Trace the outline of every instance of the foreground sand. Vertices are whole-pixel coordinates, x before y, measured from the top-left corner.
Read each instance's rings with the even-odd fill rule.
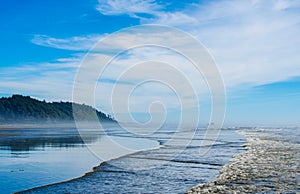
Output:
[[[267,133],[264,131],[241,131],[247,138],[247,143],[246,145],[247,151],[234,157],[233,158],[230,164],[225,165],[222,169],[220,175],[216,181],[204,184],[201,184],[189,190],[187,193],[300,193],[300,184],[299,186],[300,178],[300,156],[299,139],[296,141],[288,141],[289,137],[285,137],[290,134],[278,133]],[[299,133],[294,133],[299,136]]]

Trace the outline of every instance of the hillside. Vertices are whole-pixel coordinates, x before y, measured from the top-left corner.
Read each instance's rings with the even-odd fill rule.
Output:
[[[68,102],[50,102],[40,101],[32,98],[28,96],[16,95],[12,95],[14,96],[6,98],[4,97],[0,98],[0,123],[36,122],[52,122],[69,121],[73,121],[73,107],[75,107],[79,116],[80,120],[87,121],[94,121],[98,118],[95,117],[96,114],[100,121],[113,122],[117,122],[109,116],[95,109],[90,106],[84,105]]]

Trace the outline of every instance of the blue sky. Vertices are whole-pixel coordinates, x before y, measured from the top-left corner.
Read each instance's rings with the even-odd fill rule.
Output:
[[[225,125],[300,125],[300,53],[300,2],[296,0],[275,0],[271,1],[249,0],[242,1],[236,0],[191,1],[119,0],[98,1],[94,0],[45,1],[31,0],[27,1],[15,0],[3,0],[0,6],[0,49],[1,53],[0,64],[0,96],[8,96],[16,93],[33,96],[40,99],[53,100],[71,100],[74,79],[82,58],[95,43],[100,39],[123,28],[144,24],[161,24],[175,27],[188,33],[202,43],[209,51],[214,58],[223,77],[227,92],[227,111],[225,121]],[[149,99],[154,99],[156,87],[148,100],[145,92],[140,91],[140,95],[145,101],[135,98],[139,105],[136,109],[137,118],[143,121],[148,119],[147,110]],[[100,97],[95,106],[108,113],[113,113],[105,99]],[[203,112],[209,112],[209,97],[203,97],[202,104]],[[178,106],[170,106],[171,115],[178,116]],[[104,89],[112,86],[116,81],[108,77]],[[132,59],[128,53],[119,62],[130,63]],[[165,101],[170,96],[166,95]]]

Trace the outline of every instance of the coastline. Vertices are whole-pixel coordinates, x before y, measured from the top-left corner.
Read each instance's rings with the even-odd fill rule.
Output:
[[[242,130],[238,133],[245,135],[247,139],[247,143],[243,146],[247,147],[247,151],[233,157],[230,163],[223,166],[217,179],[217,180],[207,183],[198,185],[190,189],[187,193],[262,193],[269,192],[273,193],[277,192],[282,193],[296,193],[300,192],[300,187],[297,183],[299,180],[300,169],[296,166],[300,164],[299,152],[300,154],[299,142],[288,141],[284,136],[284,132],[280,132],[264,130]]]
[[[92,175],[92,173],[100,171],[99,167],[103,166],[107,164],[107,162],[110,162],[124,157],[128,157],[128,156],[147,150],[142,150],[140,151],[139,151],[132,153],[120,156],[121,157],[116,158],[106,161],[101,162],[99,165],[93,167],[91,171],[87,172],[83,175],[78,177],[76,177],[63,181],[58,182],[35,187],[20,191],[16,192],[14,192],[14,194],[29,193],[30,193],[35,190],[57,185],[60,184],[68,183],[79,179],[84,178],[88,176]],[[155,148],[153,149],[157,149],[159,148]]]
[[[102,192],[114,192],[125,193],[129,192],[134,193],[143,191],[139,189],[147,188],[147,192],[161,192],[162,190],[167,193],[184,193],[188,189],[199,183],[206,183],[213,180],[217,177],[218,173],[223,165],[227,164],[234,154],[244,151],[242,146],[245,142],[244,136],[238,134],[233,130],[224,130],[217,142],[212,148],[210,154],[203,157],[194,158],[199,152],[199,148],[198,144],[204,131],[200,131],[193,145],[189,146],[185,153],[178,158],[170,160],[167,164],[154,169],[137,170],[137,171],[120,168],[116,166],[130,164],[137,165],[141,162],[147,162],[154,163],[166,160],[169,151],[171,155],[173,149],[179,149],[170,147],[146,151],[140,151],[103,163],[99,166],[94,167],[91,172],[89,172],[80,177],[61,182],[41,186],[17,192],[18,193],[65,193],[67,192],[72,193],[89,192],[87,193]]]
[[[109,162],[113,162],[115,160],[122,159],[120,158],[128,157],[135,154],[146,151],[153,150],[161,148],[161,143],[158,141],[159,146],[154,148],[148,149],[144,149],[122,155],[115,158],[110,159],[106,161],[102,161],[100,164],[93,167],[92,167],[91,171],[89,171],[85,173],[81,176],[75,177],[67,180],[54,183],[47,184],[35,187],[30,188],[23,190],[15,192],[14,192],[15,194],[26,193],[30,193],[35,190],[57,185],[60,184],[68,183],[76,180],[84,178],[91,175],[95,172],[101,171],[100,170],[100,168],[105,165],[109,163]]]

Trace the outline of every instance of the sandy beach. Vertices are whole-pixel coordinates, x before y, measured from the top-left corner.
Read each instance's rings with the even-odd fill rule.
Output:
[[[269,132],[266,130],[256,130],[238,131],[247,137],[247,142],[245,145],[248,151],[237,155],[232,158],[231,162],[223,167],[217,180],[209,183],[199,185],[189,190],[187,193],[300,193],[300,176],[300,170],[299,166],[300,162],[299,129],[290,129],[294,131],[294,136],[281,130]]]

